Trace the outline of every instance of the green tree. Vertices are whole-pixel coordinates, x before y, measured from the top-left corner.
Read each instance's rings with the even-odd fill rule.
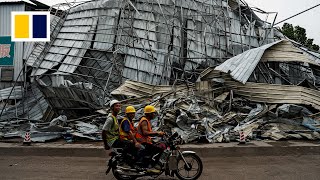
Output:
[[[316,51],[319,51],[320,48],[319,45],[313,44],[312,49]]]
[[[294,29],[294,34],[296,41],[304,45],[306,44],[307,37],[306,34],[306,30],[303,28],[299,26],[295,26]]]
[[[282,26],[282,31],[284,35],[285,35],[290,39],[295,40],[294,29],[293,25],[292,24],[284,23],[283,28]]]
[[[305,43],[305,46],[311,49],[313,49],[313,43],[314,39],[307,39]]]
[[[284,23],[283,27],[281,29],[282,33],[287,37],[307,47],[316,51],[319,51],[319,45],[313,44],[314,39],[311,39],[307,38],[306,29],[302,27],[298,26],[293,26],[293,25],[288,23]]]

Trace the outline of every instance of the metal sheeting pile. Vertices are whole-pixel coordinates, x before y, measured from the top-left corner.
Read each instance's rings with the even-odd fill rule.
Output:
[[[122,103],[122,112],[119,116],[119,120],[123,116],[124,109],[129,105],[133,105],[137,110],[135,119],[138,120],[143,114],[143,109],[145,105],[150,104],[154,105],[159,113],[156,119],[152,120],[153,129],[161,129],[171,133],[178,132],[181,136],[185,143],[198,142],[205,142],[209,143],[239,141],[239,132],[243,131],[247,139],[272,139],[276,140],[289,139],[305,139],[314,140],[320,138],[320,115],[314,108],[301,105],[287,104],[279,104],[257,103],[248,100],[237,95],[232,91],[217,89],[212,92],[216,94],[212,101],[208,101],[211,97],[204,94],[200,86],[189,86],[183,89],[184,85],[170,86],[157,86],[131,81],[127,81],[120,87],[112,93],[123,98]],[[68,142],[78,139],[101,140],[101,130],[109,109],[102,109],[92,115],[76,119],[70,119],[61,112],[61,115],[46,123],[40,122],[30,123],[10,121],[11,131],[2,132],[1,136],[6,138],[19,137],[23,137],[26,131],[30,129],[31,135],[31,140],[35,142],[44,142],[53,140],[63,138]],[[142,93],[145,89],[154,89],[148,93]],[[133,90],[128,94],[128,89]]]
[[[246,137],[252,139],[260,139],[269,138],[274,140],[291,139],[305,139],[314,140],[319,139],[319,117],[315,114],[311,113],[306,107],[288,104],[278,105],[266,105],[250,103],[248,104],[240,99],[233,101],[231,105],[231,109],[224,113],[215,111],[215,108],[207,108],[210,107],[204,104],[199,106],[197,100],[195,103],[189,104],[189,108],[187,110],[178,103],[191,101],[187,99],[180,99],[176,104],[172,104],[167,110],[159,112],[166,114],[169,113],[164,119],[171,122],[164,123],[164,127],[168,126],[177,125],[172,129],[178,132],[187,143],[204,136],[209,142],[228,142],[237,140],[240,131],[243,131]],[[182,114],[172,116],[172,111],[180,111],[183,110]],[[225,100],[224,103],[229,105],[230,100]],[[195,112],[193,107],[199,107]],[[245,108],[240,106],[245,105]]]
[[[245,135],[248,139],[271,139],[275,140],[292,139],[307,139],[312,140],[319,139],[319,123],[320,115],[317,109],[312,108],[311,106],[307,107],[302,105],[288,104],[257,103],[237,95],[232,91],[217,89],[210,93],[215,93],[216,98],[209,102],[210,96],[204,95],[202,90],[207,88],[197,86],[184,91],[170,94],[164,92],[152,96],[152,93],[142,95],[143,87],[149,87],[152,85],[128,81],[119,88],[115,90],[115,94],[125,96],[129,95],[130,98],[123,101],[123,109],[128,105],[134,105],[138,110],[136,117],[137,120],[142,116],[141,112],[145,104],[152,104],[157,108],[159,115],[156,120],[159,124],[153,127],[162,129],[168,132],[178,132],[186,144],[195,141],[214,143],[212,142],[227,142],[239,140],[239,132],[243,131]],[[129,94],[127,91],[120,91],[124,89],[133,89]],[[152,89],[160,88],[158,85]],[[175,89],[173,85],[171,89]]]
[[[79,118],[81,119],[68,120],[66,115],[60,115],[52,120],[51,122],[45,123],[34,123],[23,121],[10,121],[5,124],[1,124],[11,128],[12,129],[0,129],[0,138],[20,138],[18,137],[24,138],[25,133],[28,131],[31,135],[31,142],[45,142],[59,139],[64,138],[67,142],[71,142],[80,138],[82,139],[97,140],[101,140],[101,129],[105,119],[102,115],[96,115],[85,117]]]

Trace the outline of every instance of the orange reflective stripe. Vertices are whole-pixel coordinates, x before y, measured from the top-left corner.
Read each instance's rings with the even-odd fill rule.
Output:
[[[148,130],[148,131],[152,131],[151,125],[149,121],[144,117],[142,117],[138,125],[136,134],[135,136],[138,142],[143,143],[147,143],[152,144],[151,137],[147,135],[144,135],[142,132],[141,125],[143,121],[146,121],[147,122]]]
[[[130,131],[133,133],[135,133],[135,130],[132,123],[125,117],[121,122],[120,124],[119,131],[120,138],[124,140],[128,140],[131,139],[128,133],[127,133],[122,129],[122,125],[124,121],[128,121],[130,126]]]

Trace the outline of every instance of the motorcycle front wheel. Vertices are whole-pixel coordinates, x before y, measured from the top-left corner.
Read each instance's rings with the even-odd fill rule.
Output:
[[[194,180],[198,179],[201,175],[203,170],[203,165],[201,160],[200,157],[193,153],[186,153],[188,154],[183,154],[185,161],[183,160],[182,156],[179,156],[177,160],[177,165],[176,176],[181,180]],[[187,163],[184,162],[186,161]]]

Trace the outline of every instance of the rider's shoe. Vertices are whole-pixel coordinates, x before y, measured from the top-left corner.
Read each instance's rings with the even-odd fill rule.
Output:
[[[158,169],[154,168],[148,168],[146,171],[149,173],[155,173],[156,174],[162,172]]]

